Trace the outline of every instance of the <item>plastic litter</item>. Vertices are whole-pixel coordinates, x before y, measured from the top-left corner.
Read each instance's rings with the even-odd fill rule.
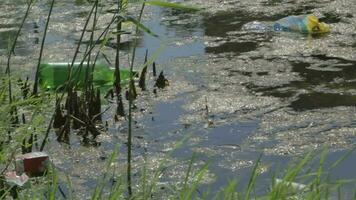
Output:
[[[6,172],[4,177],[5,177],[6,182],[10,187],[15,186],[23,187],[27,186],[29,179],[29,177],[24,173],[20,176],[17,175],[15,171],[8,171],[10,172]]]
[[[271,30],[271,27],[266,24],[262,22],[257,21],[253,21],[251,22],[247,22],[249,23],[245,24],[242,26],[242,30],[247,31],[261,33],[266,32]]]
[[[307,189],[307,186],[303,184],[299,183],[286,181],[281,179],[275,179],[276,183],[279,184],[288,185],[286,186],[290,187],[295,190],[299,191],[303,191]]]
[[[64,63],[44,63],[40,65],[39,74],[39,82],[42,88],[49,89],[56,89],[64,85],[67,81],[69,77],[69,69],[70,63]],[[93,72],[93,82],[94,86],[99,87],[112,86],[115,80],[114,75],[115,69],[111,68],[107,65],[99,63],[96,63]],[[71,79],[76,86],[83,87],[85,82],[88,70],[89,69],[91,73],[93,66],[91,62],[88,67],[88,63],[83,63],[82,67],[80,67],[80,63],[74,63],[71,74]],[[123,82],[128,81],[131,72],[127,69],[120,69],[120,77]]]
[[[330,26],[324,22],[320,22],[318,18],[314,15],[293,15],[281,19],[276,21],[272,23],[255,21],[249,22],[242,26],[242,30],[252,32],[263,33],[271,31],[281,31],[296,32],[308,34],[322,34],[330,32]]]
[[[25,173],[30,177],[43,175],[48,169],[50,161],[49,162],[49,157],[46,153],[42,152],[34,152],[25,154],[17,156],[16,155],[15,163],[16,173],[19,174]]]
[[[319,34],[326,33],[330,32],[330,26],[324,22],[320,22],[318,18],[314,15],[297,15],[299,16],[292,15],[294,16],[289,16],[281,19],[277,21],[274,23],[273,28],[276,31],[289,31],[314,34]]]

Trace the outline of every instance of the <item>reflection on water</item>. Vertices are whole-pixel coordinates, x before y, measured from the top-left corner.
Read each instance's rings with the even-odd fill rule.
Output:
[[[9,49],[9,48],[12,43],[11,41],[13,41],[17,32],[16,30],[10,30],[8,31],[1,31],[0,34],[0,49]]]
[[[206,47],[205,49],[207,53],[212,53],[216,54],[230,52],[240,53],[245,52],[251,51],[256,49],[258,45],[257,43],[253,42],[229,42],[225,43],[216,47]]]
[[[272,21],[279,18],[276,16],[271,17],[255,15],[249,13],[242,10],[234,10],[236,11],[223,12],[219,12],[214,15],[207,15],[203,17],[204,32],[205,36],[212,38],[216,37],[215,41],[205,47],[205,52],[214,54],[231,53],[238,55],[244,52],[247,52],[255,50],[259,47],[261,42],[267,41],[271,39],[270,33],[246,33],[241,30],[242,26],[247,23],[253,21]]]
[[[149,20],[143,22],[155,33],[159,35],[159,38],[155,38],[148,34],[144,34],[143,40],[138,49],[138,55],[143,58],[147,48],[151,52],[159,51],[156,60],[159,63],[166,62],[169,60],[179,57],[184,57],[194,55],[200,55],[204,53],[204,45],[202,40],[203,34],[200,20],[201,16],[191,13],[183,13],[179,11],[175,11],[170,9],[161,9],[157,7],[149,7],[147,11],[150,13]]]
[[[343,94],[335,93],[337,94],[329,93],[314,92],[310,94],[302,94],[298,96],[298,100],[292,102],[290,106],[294,109],[299,111],[303,110],[312,109],[323,108],[327,108],[339,106],[356,106],[356,95],[344,94]]]
[[[249,88],[257,92],[261,92],[265,95],[270,95],[275,97],[286,98],[292,97],[298,99],[291,102],[290,106],[296,110],[304,110],[330,107],[345,106],[355,106],[356,90],[355,84],[356,78],[356,61],[348,60],[342,58],[330,57],[323,55],[314,55],[302,60],[290,61],[292,67],[292,71],[297,73],[301,77],[301,81],[291,81],[290,83],[272,87],[267,87],[248,85]],[[305,62],[305,60],[310,60],[310,62]]]

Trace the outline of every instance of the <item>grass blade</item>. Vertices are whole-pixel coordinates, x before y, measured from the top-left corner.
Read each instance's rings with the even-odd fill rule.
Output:
[[[47,33],[50,20],[53,8],[55,1],[56,0],[52,0],[50,7],[50,9],[48,14],[47,21],[45,26],[44,33],[42,40],[40,51],[40,56],[39,54],[38,62],[36,70],[34,83],[33,92],[32,94],[35,95],[37,95],[38,89],[39,70],[43,54],[44,45]]]
[[[249,200],[250,198],[250,194],[251,192],[254,187],[256,179],[258,174],[257,170],[261,160],[262,156],[262,153],[257,160],[255,165],[252,171],[249,181],[246,191],[245,196],[245,200]]]
[[[144,2],[148,5],[161,6],[159,7],[171,8],[180,10],[189,11],[197,11],[202,10],[199,8],[194,6],[181,4],[179,3],[175,3],[169,2],[158,0],[148,0]]]
[[[154,37],[158,38],[160,37],[151,30],[139,21],[131,17],[126,17],[126,21],[132,22],[134,24],[139,28],[145,32],[149,34]]]

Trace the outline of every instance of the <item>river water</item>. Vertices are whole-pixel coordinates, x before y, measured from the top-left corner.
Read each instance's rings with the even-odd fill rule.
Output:
[[[198,5],[205,8],[201,13],[188,13],[148,6],[144,16],[144,23],[160,36],[160,40],[144,33],[140,36],[137,61],[141,63],[147,48],[151,54],[164,45],[156,60],[159,71],[163,69],[171,85],[156,95],[145,91],[139,97],[135,114],[134,147],[134,174],[138,172],[144,161],[149,168],[155,169],[159,163],[164,161],[170,164],[163,176],[162,183],[176,185],[176,180],[183,180],[187,167],[187,161],[194,154],[198,168],[204,162],[210,162],[209,170],[203,182],[214,192],[228,181],[238,177],[243,187],[248,180],[250,171],[259,155],[263,154],[261,172],[256,192],[261,194],[269,189],[271,177],[277,167],[284,168],[290,160],[302,156],[311,150],[329,149],[327,163],[333,162],[354,147],[356,124],[355,118],[356,94],[356,53],[356,6],[352,0],[321,0],[317,1],[275,0],[259,0],[255,1],[241,0],[190,0],[184,2]],[[72,136],[69,146],[52,141],[47,149],[61,173],[70,175],[80,198],[87,198],[89,190],[95,186],[97,178],[101,173],[106,160],[117,143],[123,144],[125,140],[126,121],[116,123],[111,120],[113,111],[109,111],[106,116],[110,126],[109,131],[100,137],[101,146],[97,147],[83,145],[78,136]],[[84,1],[70,1],[66,0],[56,4],[45,47],[44,61],[70,61],[90,6]],[[13,61],[13,68],[32,77],[39,49],[49,3],[39,0],[33,8],[19,41]],[[252,21],[270,23],[286,16],[314,13],[331,26],[331,34],[319,36],[311,36],[294,33],[268,32],[247,32],[241,29],[243,25]],[[13,37],[24,13],[25,5],[19,1],[3,1],[1,6],[0,39],[1,73],[4,69],[9,38]],[[352,172],[356,158],[354,154],[332,171],[331,179],[356,177]],[[109,46],[102,50],[113,62],[114,50]],[[99,21],[106,22],[113,16],[103,11]],[[117,163],[118,167],[124,169],[124,155]],[[129,51],[124,50],[122,57],[126,61]],[[121,153],[125,154],[125,145],[121,145]],[[185,138],[179,148],[174,147]],[[113,5],[108,3],[103,10]]]

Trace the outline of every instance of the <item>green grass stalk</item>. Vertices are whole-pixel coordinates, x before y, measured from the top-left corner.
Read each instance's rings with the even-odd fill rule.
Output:
[[[55,200],[56,198],[57,189],[58,183],[58,178],[57,173],[55,169],[54,165],[50,164],[50,168],[51,168],[48,174],[47,175],[48,180],[47,187],[48,194],[47,199],[50,200]]]
[[[130,199],[132,195],[131,170],[132,148],[132,112],[133,100],[132,96],[134,88],[133,81],[133,69],[135,58],[136,53],[136,49],[138,41],[137,37],[139,30],[139,26],[136,25],[135,35],[134,44],[131,57],[130,70],[130,74],[129,95],[129,106],[128,121],[128,125],[127,146],[127,188],[129,197]],[[145,3],[143,1],[139,16],[138,21],[141,22],[143,12],[145,7]]]
[[[93,79],[92,74],[92,73],[94,69],[95,65],[94,63],[91,70],[90,68],[91,58],[91,54],[89,54],[88,58],[86,74],[85,75],[85,94],[86,102],[89,102],[89,99],[91,95],[90,92],[90,87]],[[98,19],[97,15],[98,13],[98,8],[99,0],[96,0],[94,6],[95,4],[95,9],[94,14],[93,21],[90,38],[89,44],[88,44],[85,52],[88,52],[89,48],[96,44],[94,44],[94,36],[97,23]],[[88,110],[88,108],[84,108],[87,110]]]
[[[121,116],[125,116],[121,93],[122,88],[121,87],[120,68],[120,50],[121,36],[122,22],[120,21],[118,21],[116,29],[116,44],[117,42],[116,48],[115,67],[115,77],[114,86],[116,94],[117,104],[117,112],[116,114]],[[119,16],[120,12],[123,12],[123,9],[122,0],[118,0],[117,7],[118,11],[117,12]]]
[[[32,95],[35,96],[36,96],[38,92],[38,88],[39,70],[42,59],[44,47],[44,45],[47,33],[50,20],[52,13],[53,8],[54,6],[55,0],[52,0],[50,7],[50,8],[47,19],[44,31],[44,33],[41,44],[40,50],[40,54],[38,60],[38,62],[35,74],[34,85]]]
[[[251,174],[250,177],[247,188],[245,194],[245,198],[243,199],[248,200],[250,199],[250,195],[252,190],[254,187],[258,173],[258,171],[257,171],[260,164],[261,159],[262,157],[262,153],[257,160],[254,166]]]
[[[108,174],[111,168],[112,163],[114,163],[117,158],[119,152],[119,148],[120,147],[116,146],[110,158],[106,164],[106,166],[104,170],[104,174],[103,174],[99,183],[97,184],[92,197],[91,199],[93,200],[97,200],[102,199],[103,192],[105,184],[105,181],[107,181]]]
[[[31,0],[27,5],[27,7],[26,11],[19,28],[14,39],[13,43],[9,52],[7,63],[6,71],[5,72],[8,76],[8,88],[9,98],[9,102],[12,103],[12,94],[11,77],[11,70],[10,66],[12,54],[16,53],[14,52],[17,42],[18,39],[22,29],[30,11],[30,9],[34,1],[35,0]]]

